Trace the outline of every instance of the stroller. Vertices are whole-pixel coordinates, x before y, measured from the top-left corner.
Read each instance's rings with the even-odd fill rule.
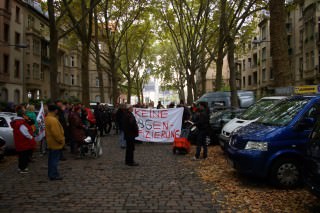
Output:
[[[101,156],[102,154],[102,149],[100,140],[100,136],[97,133],[97,129],[95,128],[89,128],[87,131],[87,136],[84,140],[82,144],[80,146],[80,158],[85,158],[83,157],[89,156],[95,158],[97,158]]]
[[[190,135],[195,129],[194,123],[193,123],[190,121],[186,121],[184,124],[180,137],[174,139],[173,148],[173,154],[179,153],[180,154],[186,154],[190,152],[191,145],[189,137],[190,137]]]

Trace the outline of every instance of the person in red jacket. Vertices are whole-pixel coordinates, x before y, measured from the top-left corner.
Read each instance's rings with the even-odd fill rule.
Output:
[[[28,173],[28,165],[29,161],[34,149],[36,148],[36,142],[33,136],[33,132],[31,127],[23,117],[25,112],[24,106],[20,105],[19,104],[16,108],[17,118],[16,118],[11,122],[11,126],[13,129],[13,134],[16,150],[18,154],[18,166],[20,173]]]

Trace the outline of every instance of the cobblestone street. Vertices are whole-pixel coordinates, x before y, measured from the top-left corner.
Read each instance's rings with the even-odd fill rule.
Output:
[[[18,174],[17,169],[17,163],[15,162],[0,171],[0,179],[1,183],[0,192],[0,212],[55,212],[59,213],[64,212],[151,212],[180,212],[187,213],[216,212],[213,206],[210,192],[206,191],[206,186],[196,174],[195,169],[197,162],[189,163],[184,162],[189,161],[191,156],[173,155],[171,145],[145,143],[136,145],[135,159],[140,165],[136,167],[129,167],[124,164],[125,150],[120,149],[118,145],[117,136],[111,135],[102,138],[103,154],[99,159],[76,159],[65,150],[67,160],[60,162],[60,172],[64,179],[60,181],[49,181],[47,177],[47,156],[40,157],[39,153],[35,153],[36,161],[30,165],[28,174]]]

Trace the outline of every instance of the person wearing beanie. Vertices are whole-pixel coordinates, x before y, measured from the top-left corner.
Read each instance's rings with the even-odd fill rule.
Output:
[[[18,105],[16,108],[17,117],[10,123],[12,128],[13,128],[13,136],[16,149],[16,150],[18,154],[18,168],[20,173],[25,174],[23,173],[28,173],[28,165],[34,149],[36,148],[36,142],[34,138],[32,129],[31,127],[24,118],[25,113],[25,109],[23,105]]]

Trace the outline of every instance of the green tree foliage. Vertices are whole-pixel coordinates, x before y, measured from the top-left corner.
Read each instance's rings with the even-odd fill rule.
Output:
[[[181,60],[187,80],[187,90],[188,88],[187,102],[192,103],[197,97],[197,86],[195,80],[195,73],[200,70],[206,73],[206,64],[210,64],[213,59],[212,54],[206,53],[206,50],[212,50],[214,47],[208,47],[209,44],[212,44],[211,39],[213,39],[216,31],[210,26],[214,16],[212,12],[215,7],[215,2],[211,1],[195,0],[196,1],[178,0],[171,0],[169,1],[161,1],[160,8],[160,13],[165,24],[161,29],[167,29],[172,41],[176,48],[179,60]]]

